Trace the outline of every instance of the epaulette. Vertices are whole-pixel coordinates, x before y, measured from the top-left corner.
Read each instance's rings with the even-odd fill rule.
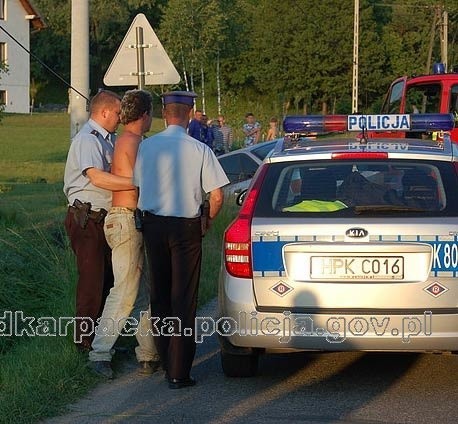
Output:
[[[98,137],[100,133],[96,130],[95,129],[91,131],[91,134],[96,135],[94,136]]]

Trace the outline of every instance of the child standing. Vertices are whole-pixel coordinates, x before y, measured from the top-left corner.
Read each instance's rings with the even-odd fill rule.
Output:
[[[272,140],[278,137],[279,133],[278,126],[278,122],[277,118],[273,117],[272,117],[269,122],[269,129],[267,133],[266,141]]]

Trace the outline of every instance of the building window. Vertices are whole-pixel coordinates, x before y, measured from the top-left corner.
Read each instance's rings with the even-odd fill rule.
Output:
[[[5,105],[7,101],[7,94],[6,90],[0,90],[0,105]]]
[[[5,14],[6,0],[0,0],[0,20],[4,20],[5,18]]]
[[[7,59],[6,48],[6,43],[2,42],[0,42],[0,64],[6,63]]]

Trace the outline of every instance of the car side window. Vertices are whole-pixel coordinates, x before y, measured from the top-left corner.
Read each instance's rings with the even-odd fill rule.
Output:
[[[264,159],[271,150],[275,147],[275,143],[268,143],[268,144],[260,146],[254,149],[252,149],[251,153],[253,154],[261,160],[265,160]]]
[[[241,166],[242,172],[244,179],[252,178],[254,175],[256,171],[259,166],[259,164],[249,157],[247,155],[243,154],[244,155],[240,155]]]
[[[259,165],[252,159],[243,153],[232,155],[219,159],[220,163],[224,170],[231,183],[243,181],[252,178],[257,169]]]
[[[408,88],[406,95],[406,113],[436,113],[440,112],[441,84],[429,84],[415,85]]]
[[[403,92],[404,85],[404,81],[400,81],[399,83],[393,85],[391,88],[387,98],[383,106],[382,111],[384,113],[399,113],[401,101],[401,97]]]
[[[238,178],[241,171],[240,167],[240,163],[239,156],[241,155],[236,154],[224,158],[220,158],[219,161],[231,183],[238,181]]]

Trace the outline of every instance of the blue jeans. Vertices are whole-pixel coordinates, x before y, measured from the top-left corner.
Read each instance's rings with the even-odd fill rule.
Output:
[[[143,277],[144,250],[142,233],[135,229],[134,217],[132,209],[121,207],[112,207],[105,220],[104,230],[107,241],[112,250],[112,259],[114,279],[114,284],[106,300],[104,308],[92,345],[92,350],[89,354],[90,361],[110,361],[114,352],[113,347],[120,333],[125,326],[128,334],[135,334],[138,342],[136,353],[137,361],[158,361],[159,357],[154,342],[150,317],[150,289],[147,278]]]

